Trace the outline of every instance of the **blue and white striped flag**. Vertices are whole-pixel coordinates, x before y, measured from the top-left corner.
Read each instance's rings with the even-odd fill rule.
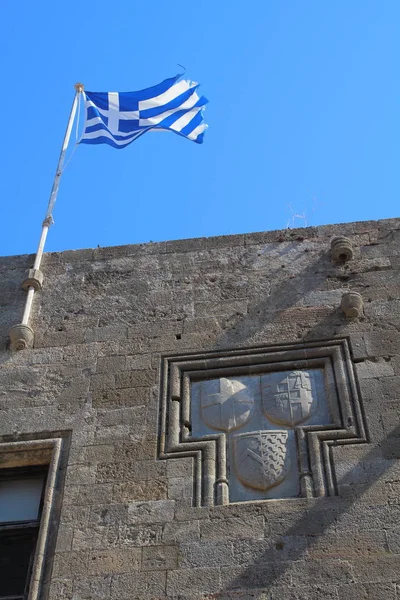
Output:
[[[83,92],[85,102],[86,116],[84,130],[80,143],[94,144],[105,143],[117,148],[123,148],[145,133],[152,130],[169,130],[198,143],[202,143],[205,130],[207,126],[203,121],[202,112],[208,100],[204,97],[199,97],[197,93],[198,84],[187,80],[178,81],[180,74],[153,87],[134,92],[110,92],[106,93],[92,92]]]

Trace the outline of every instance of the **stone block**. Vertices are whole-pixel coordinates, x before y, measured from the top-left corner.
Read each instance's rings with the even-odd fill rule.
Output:
[[[266,592],[261,596],[262,600],[339,600],[338,592],[336,586],[322,585],[311,585],[307,586],[295,587],[281,586],[272,588],[271,593]]]
[[[147,480],[155,478],[159,478],[167,476],[167,466],[169,462],[158,460],[140,460],[134,463],[134,480]],[[168,476],[170,476],[169,472]]]
[[[98,391],[94,393],[92,403],[94,408],[106,409],[110,409],[118,407],[127,407],[147,404],[149,399],[149,387],[137,387],[135,388],[112,389]]]
[[[101,526],[118,525],[127,523],[128,517],[128,508],[127,504],[114,504],[100,505],[91,507],[89,523],[95,526]]]
[[[400,315],[400,301],[392,299],[386,301],[386,299],[378,299],[380,300],[368,302],[365,306],[365,315],[371,320],[380,320],[384,321]]]
[[[271,534],[281,536],[323,535],[330,531],[335,529],[337,522],[337,518],[340,510],[337,505],[333,506],[325,503],[325,506],[311,508],[306,511],[298,509],[294,506],[288,507],[292,510],[281,511],[277,510],[267,518],[268,523]]]
[[[156,457],[157,439],[146,439],[138,441],[130,440],[127,444],[127,440],[120,440],[115,443],[112,459],[115,461],[128,461],[130,462],[138,460],[154,458]]]
[[[45,333],[37,332],[35,335],[35,348],[47,347],[60,347],[68,345],[68,339],[66,331],[57,332],[47,331]]]
[[[190,521],[173,521],[165,523],[163,528],[162,539],[163,543],[170,544],[178,544],[188,542],[195,542],[200,540],[200,520],[192,520]]]
[[[62,552],[55,555],[53,566],[53,577],[57,579],[82,577],[86,576],[88,564],[88,552]]]
[[[363,506],[361,511],[359,504],[351,501],[347,505],[347,509],[338,514],[335,530],[341,536],[358,533],[365,532],[381,531],[387,528],[392,519],[389,508],[385,505],[380,505],[376,504]]]
[[[292,240],[296,240],[299,242],[305,239],[309,239],[316,238],[320,230],[322,236],[323,234],[321,228],[313,227],[302,227],[288,230],[281,230],[257,232],[246,234],[244,235],[245,245],[250,245],[255,244],[260,245],[264,245],[268,243],[274,242],[283,243],[279,240],[288,238]],[[329,233],[325,234],[330,237]]]
[[[116,575],[112,578],[111,591],[111,596],[112,600],[150,600],[166,598],[166,571],[150,572],[146,572],[132,573],[120,575]]]
[[[360,389],[362,398],[367,407],[371,406],[373,409],[376,402],[384,402],[383,393],[381,382],[377,379],[361,379],[359,383],[360,383]]]
[[[202,542],[181,543],[179,550],[179,564],[180,568],[192,569],[208,567],[218,567],[233,565],[233,558],[232,543],[228,541],[223,542],[211,541],[200,541]]]
[[[155,545],[159,546],[162,542],[163,528],[162,524],[143,524],[139,525],[121,525],[118,530],[117,536],[111,535],[110,542],[113,546],[124,547],[142,547]]]
[[[59,552],[69,552],[72,548],[72,544],[74,529],[68,525],[60,524],[57,534],[57,538],[56,551]]]
[[[64,502],[79,506],[88,506],[98,504],[103,504],[111,501],[112,497],[112,484],[87,484],[89,485],[70,486],[65,489]]]
[[[88,396],[89,390],[90,382],[89,378],[85,377],[77,377],[58,395],[57,400],[58,403],[64,402],[68,400],[75,400],[78,398],[84,398]]]
[[[260,539],[264,539],[264,517],[252,517],[248,518],[244,517],[240,518],[214,519],[200,522],[200,532],[202,540],[220,540],[241,538]]]
[[[107,390],[116,388],[115,381],[115,375],[108,373],[100,373],[91,376],[90,386],[91,390],[95,392],[101,390]]]
[[[191,318],[185,319],[183,329],[183,334],[201,334],[205,332],[203,331],[212,332],[217,334],[222,331],[221,325],[215,317],[197,317],[195,318]]]
[[[151,354],[146,354],[142,355],[136,355],[126,356],[126,371],[135,370],[150,370],[152,367],[152,358]]]
[[[176,569],[178,565],[178,548],[175,546],[168,546],[164,545],[162,546],[148,546],[143,548],[142,555],[142,570],[148,571]]]
[[[104,483],[107,482],[127,482],[139,480],[150,480],[164,478],[167,473],[167,461],[145,460],[129,462],[110,462],[98,464],[96,474],[96,481]]]
[[[92,329],[88,329],[85,331],[84,338],[85,342],[99,342],[111,340],[120,340],[128,337],[128,327],[121,325],[109,325],[111,326],[99,327]]]
[[[381,333],[366,333],[364,337],[367,350],[369,356],[385,356],[400,355],[400,333],[391,331],[386,331]]]
[[[328,306],[337,307],[340,305],[341,299],[343,295],[347,290],[343,288],[336,289],[327,291],[325,290],[311,291],[300,298],[298,300],[296,304],[299,306],[310,307],[316,306],[317,307],[321,307]]]
[[[139,502],[134,502],[128,505],[128,516],[130,524],[149,523],[162,523],[170,521],[174,518],[175,506],[175,502],[172,500],[157,500],[159,501]]]
[[[73,584],[73,600],[109,600],[111,597],[111,582],[112,578],[111,575],[99,575],[95,577],[86,577],[74,579]]]
[[[276,585],[290,584],[292,580],[291,572],[295,563],[282,562],[280,563],[271,563],[262,562],[247,566],[246,568],[240,567],[221,567],[221,588],[234,591],[234,590],[263,589],[267,590]]]
[[[334,560],[345,560],[350,561],[364,557],[368,558],[372,558],[381,556],[388,552],[388,546],[386,532],[376,530],[368,531],[356,532],[349,531],[347,535],[330,533],[320,537],[316,536],[311,536],[307,537],[308,550],[307,555],[311,560],[323,560],[327,561]]]
[[[382,387],[382,393],[384,398],[390,401],[393,401],[400,398],[400,376],[394,376],[392,377],[384,377],[380,378],[380,382]]]
[[[86,462],[90,465],[92,464],[96,464],[99,462],[103,462],[111,459],[113,455],[114,450],[114,446],[111,444],[98,444],[94,445],[87,446],[83,447],[84,453],[82,460],[85,464]]]
[[[170,241],[166,242],[166,253],[192,252],[198,250],[204,250],[206,246],[207,238],[204,237],[202,238],[186,239]]]
[[[344,560],[331,558],[329,561],[324,560],[300,561],[292,563],[291,570],[293,580],[298,585],[308,585],[312,582],[314,584],[329,584],[334,585],[355,582],[355,572],[359,578],[359,574],[353,564]]]
[[[53,580],[51,584],[50,591],[50,596],[51,600],[72,600],[73,590],[73,581],[69,579],[62,580]]]
[[[99,427],[110,427],[122,425],[135,425],[136,427],[140,427],[145,424],[146,416],[146,409],[142,406],[136,406],[132,407],[127,407],[110,409],[106,411],[104,410],[98,411],[97,418],[97,423]]]
[[[396,527],[396,528],[388,532],[387,533],[387,541],[390,552],[394,554],[400,554],[400,527]]]
[[[90,466],[80,465],[71,465],[67,471],[67,475],[66,480],[67,484],[71,484],[75,485],[80,484],[91,484],[96,482],[96,467],[91,465]]]
[[[193,484],[193,478],[177,477],[168,477],[168,499],[193,498],[194,493]]]
[[[345,600],[396,600],[396,587],[395,583],[388,583],[380,584],[370,583],[365,585],[359,582],[358,583],[342,585],[337,587],[338,598]]]
[[[83,527],[87,525],[89,521],[90,511],[90,506],[82,506],[80,507],[68,505],[63,504],[60,517],[60,522],[73,527]]]
[[[142,350],[142,341],[140,340],[124,339],[120,340],[115,339],[102,342],[95,343],[96,351],[98,357],[105,357],[109,356],[118,355],[136,354]]]
[[[388,504],[391,505],[400,505],[400,481],[394,481],[389,484],[388,491]]]
[[[236,301],[204,302],[195,303],[194,308],[196,317],[208,317],[209,315],[222,316],[230,315],[234,314],[243,315],[247,314],[248,306],[248,300],[234,300]]]
[[[119,388],[139,388],[143,387],[150,386],[156,383],[156,371],[150,370],[136,370],[136,371],[117,373],[115,377],[116,387]]]
[[[98,359],[96,369],[97,373],[108,373],[115,374],[115,372],[125,370],[126,362],[126,356],[111,356],[109,357],[101,357]]]
[[[168,495],[167,481],[164,479],[152,479],[148,480],[140,480],[129,482],[120,483],[115,485],[113,491],[113,498],[115,502],[150,501],[156,501],[166,499]]]
[[[220,579],[220,570],[217,568],[200,568],[196,569],[181,569],[169,571],[167,575],[167,597],[178,598],[180,594],[190,592],[192,600],[199,600],[217,592],[221,588]]]
[[[127,548],[129,549],[117,550],[113,549],[93,551],[89,552],[88,557],[88,575],[110,575],[118,573],[129,573],[136,570],[139,570],[141,566],[141,548]]]
[[[247,566],[256,564],[300,560],[308,553],[307,536],[296,536],[284,535],[282,536],[270,536],[264,540],[241,539],[232,541],[233,557],[231,564],[239,566]]]
[[[74,530],[72,545],[72,551],[78,551],[89,550],[93,549],[104,548],[108,546],[107,540],[108,528],[102,525],[91,526],[76,528]]]
[[[353,567],[354,571],[357,575],[357,580],[362,582],[363,584],[378,583],[386,583],[389,581],[396,582],[398,579],[398,575],[400,567],[400,555],[386,555],[373,557],[368,559],[358,560],[353,562]]]
[[[368,360],[356,364],[356,370],[357,374],[360,379],[369,379],[373,378],[386,377],[394,375],[394,371],[390,361],[380,358],[374,361]]]
[[[94,441],[100,444],[104,444],[115,443],[120,441],[124,441],[129,438],[132,431],[132,425],[126,424],[124,425],[102,426],[97,426],[95,433]]]
[[[183,325],[182,322],[175,319],[159,319],[155,322],[151,322],[149,321],[135,325],[130,326],[128,330],[128,337],[134,339],[139,338],[149,338],[159,336],[171,336],[182,332]]]
[[[232,234],[230,235],[217,236],[206,238],[206,246],[207,250],[214,248],[222,248],[240,246],[244,246],[244,236]]]
[[[193,464],[193,458],[189,457],[190,458],[179,458],[172,460],[166,461],[167,476],[172,478],[177,477],[192,477],[194,465]]]

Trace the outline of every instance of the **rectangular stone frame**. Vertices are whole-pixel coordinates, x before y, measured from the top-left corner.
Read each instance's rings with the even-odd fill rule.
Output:
[[[28,600],[37,600],[47,597],[57,534],[61,504],[61,499],[65,475],[66,464],[70,443],[70,432],[58,432],[51,434],[47,433],[41,434],[19,436],[25,439],[12,442],[0,440],[0,468],[12,468],[42,465],[48,466],[48,470],[38,537],[30,581]]]
[[[317,425],[298,427],[296,431],[300,471],[301,497],[316,497],[338,495],[331,446],[367,442],[366,426],[355,377],[348,338],[331,340],[293,344],[268,346],[183,355],[166,356],[162,358],[162,373],[160,419],[159,458],[164,459],[184,457],[193,457],[195,461],[194,491],[194,506],[229,504],[229,491],[226,470],[226,450],[224,433],[208,435],[200,439],[191,437],[190,390],[192,381],[220,377],[251,375],[273,371],[293,369],[320,368],[324,370],[328,399],[334,423],[325,426]]]

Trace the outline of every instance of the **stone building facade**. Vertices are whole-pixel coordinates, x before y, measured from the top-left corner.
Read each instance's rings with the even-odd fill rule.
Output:
[[[45,254],[43,264],[44,286],[35,298],[32,326],[36,336],[33,349],[11,352],[7,333],[21,318],[26,293],[19,288],[33,262],[31,256],[1,258],[0,367],[0,596],[11,595],[13,582],[2,586],[21,560],[19,552],[28,528],[33,535],[31,558],[26,557],[27,586],[13,597],[49,600],[233,600],[400,599],[400,219]],[[18,517],[19,503],[26,493],[42,498],[33,516]]]

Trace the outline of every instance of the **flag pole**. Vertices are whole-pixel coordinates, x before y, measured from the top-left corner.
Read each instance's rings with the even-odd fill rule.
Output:
[[[32,347],[34,338],[34,333],[32,329],[29,325],[29,320],[34,296],[35,292],[41,290],[43,281],[43,274],[40,269],[44,248],[49,228],[53,222],[52,214],[54,205],[56,201],[66,153],[70,139],[73,125],[77,109],[79,94],[83,92],[84,87],[80,82],[74,85],[75,90],[75,94],[62,146],[49,200],[45,218],[42,224],[42,229],[33,267],[28,273],[28,277],[22,284],[23,289],[27,292],[25,307],[21,323],[12,327],[9,333],[10,337],[12,350],[21,350],[27,348]]]

